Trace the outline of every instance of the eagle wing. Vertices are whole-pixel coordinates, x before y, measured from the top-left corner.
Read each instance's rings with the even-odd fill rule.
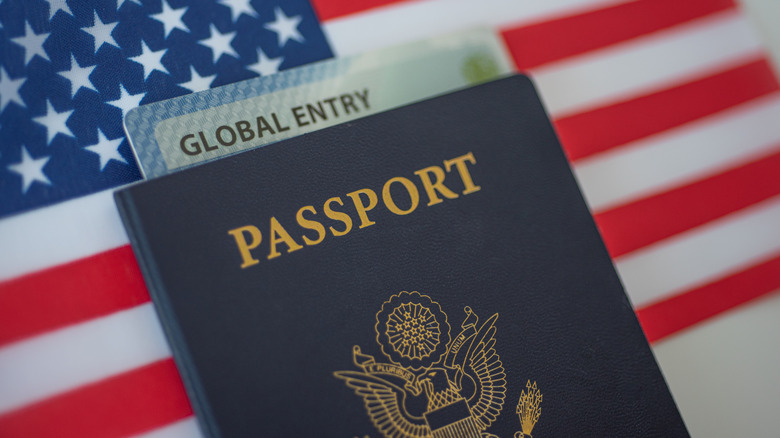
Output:
[[[347,386],[353,389],[357,395],[362,397],[367,411],[376,428],[387,438],[431,438],[431,430],[423,420],[416,423],[404,413],[401,407],[403,390],[378,378],[373,377],[367,374],[353,371],[340,371],[334,373],[335,377],[345,380]]]
[[[474,397],[470,401],[471,411],[479,426],[485,431],[498,417],[504,404],[506,392],[506,377],[504,368],[499,356],[494,349],[496,328],[494,324],[499,314],[494,314],[482,327],[477,335],[474,346],[467,362],[470,373],[474,379],[477,387]]]

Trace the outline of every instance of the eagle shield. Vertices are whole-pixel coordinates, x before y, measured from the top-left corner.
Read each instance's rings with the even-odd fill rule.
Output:
[[[426,295],[404,291],[392,296],[377,314],[376,330],[378,343],[389,363],[377,362],[373,356],[364,354],[359,346],[353,346],[353,360],[359,371],[336,371],[334,376],[342,380],[360,397],[373,424],[380,433],[389,438],[480,438],[490,435],[486,431],[500,415],[506,396],[506,378],[503,365],[495,349],[497,312],[481,324],[476,314],[468,306],[464,310],[466,314],[458,335],[451,339],[447,316],[436,302]]]

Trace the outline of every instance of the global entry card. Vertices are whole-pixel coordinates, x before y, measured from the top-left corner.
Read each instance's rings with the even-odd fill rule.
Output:
[[[345,122],[506,75],[513,71],[502,41],[490,30],[475,30],[349,57],[321,62],[269,76],[263,76],[139,107],[129,112],[124,121],[125,129],[142,172],[146,178],[156,177],[232,154]]]

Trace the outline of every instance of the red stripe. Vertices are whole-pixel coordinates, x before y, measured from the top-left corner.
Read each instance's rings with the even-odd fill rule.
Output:
[[[756,98],[777,91],[780,87],[767,60],[762,58],[716,74],[638,98],[556,120],[555,125],[561,141],[570,159],[576,161],[650,135],[684,124]]]
[[[310,0],[319,19],[323,21],[341,17],[395,3],[402,3],[409,0]]]
[[[126,373],[74,390],[7,414],[0,416],[0,436],[9,437],[78,437],[83,438],[124,436],[140,433],[164,426],[192,415],[192,411],[176,368],[172,359],[166,359]]]
[[[605,243],[612,257],[617,258],[623,255],[663,239],[706,223],[710,221],[780,194],[780,146],[774,154],[694,183],[600,213],[595,214],[594,218],[600,229]]]
[[[734,307],[774,291],[780,288],[780,255],[770,260],[714,282],[636,310],[637,316],[650,342],[658,341],[670,335],[721,313]]]
[[[0,284],[0,346],[20,339],[133,307],[146,302],[150,299],[130,246],[128,245],[1,283]]]
[[[519,70],[531,69],[551,62],[577,55],[686,22],[703,16],[736,7],[733,0],[638,0],[615,6],[522,27],[507,30],[502,33]]]

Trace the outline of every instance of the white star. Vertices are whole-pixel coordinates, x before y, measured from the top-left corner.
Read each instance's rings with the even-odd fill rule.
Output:
[[[244,13],[250,16],[258,17],[258,14],[250,4],[250,0],[218,0],[223,4],[231,9],[232,21],[235,23],[242,13]]]
[[[211,84],[216,76],[217,75],[205,76],[200,76],[194,68],[195,67],[190,66],[191,74],[191,80],[187,82],[180,83],[179,86],[196,92],[204,90],[209,89]]]
[[[236,32],[220,33],[212,23],[210,33],[210,37],[204,40],[198,42],[212,49],[213,57],[213,61],[216,65],[217,60],[224,54],[227,54],[239,59],[239,56],[230,44],[230,43],[235,36]]]
[[[103,171],[110,160],[115,160],[124,164],[128,164],[124,158],[119,152],[118,149],[123,139],[121,136],[116,139],[110,140],[105,137],[102,132],[98,129],[98,143],[90,146],[85,146],[85,150],[99,155],[100,161],[100,170]]]
[[[117,11],[123,5],[125,1],[136,4],[142,6],[142,4],[137,0],[118,0],[117,3]]]
[[[50,5],[49,16],[50,14],[49,20],[51,20],[57,12],[61,10],[71,15],[73,15],[67,4],[65,0],[49,0],[48,2]]]
[[[247,68],[257,73],[262,76],[268,76],[278,72],[280,64],[282,63],[284,59],[283,57],[271,58],[266,57],[260,48],[259,48],[257,52],[258,56],[258,61],[255,63],[247,66]]]
[[[8,169],[22,176],[22,193],[25,194],[34,181],[38,181],[51,186],[51,181],[44,175],[43,168],[51,157],[44,157],[36,159],[32,158],[24,147],[22,147],[22,161],[16,164],[12,164],[8,166]]]
[[[128,111],[139,106],[140,102],[146,94],[142,92],[137,94],[131,95],[127,92],[124,86],[120,86],[120,96],[117,100],[106,102],[110,105],[119,108],[122,112],[122,116],[126,115]]]
[[[1,113],[11,101],[15,101],[22,106],[26,106],[19,94],[19,89],[25,80],[24,77],[17,79],[11,79],[7,74],[5,68],[0,68],[0,111]]]
[[[283,47],[290,39],[303,43],[305,40],[297,29],[302,19],[301,16],[287,17],[280,7],[275,7],[275,21],[266,24],[263,26],[267,29],[277,33],[279,47]]]
[[[165,37],[166,39],[173,29],[177,28],[185,32],[189,32],[189,30],[182,21],[182,17],[188,8],[184,7],[177,9],[172,9],[166,1],[163,1],[162,6],[162,11],[161,13],[149,15],[154,19],[161,22],[164,26]]]
[[[142,39],[142,54],[129,58],[132,60],[142,65],[144,73],[144,79],[145,81],[154,70],[158,70],[167,74],[170,74],[166,68],[161,64],[161,59],[167,51],[167,49],[163,49],[156,51],[152,51]]]
[[[113,37],[112,33],[118,22],[105,24],[99,17],[96,11],[94,14],[94,22],[93,26],[83,28],[83,30],[92,35],[95,41],[94,50],[96,53],[104,43],[112,45],[118,48],[120,47]]]
[[[35,34],[28,21],[25,24],[25,35],[18,37],[10,38],[16,43],[22,46],[25,50],[25,64],[26,66],[36,54],[47,60],[50,60],[43,47],[44,42],[48,36],[48,34]]]
[[[91,82],[89,76],[93,71],[96,66],[81,67],[78,63],[73,55],[71,53],[71,66],[70,70],[59,72],[58,74],[69,80],[71,84],[71,93],[73,97],[81,87],[98,91]]]
[[[50,102],[47,99],[47,111],[45,115],[36,117],[32,117],[34,121],[44,126],[47,130],[47,145],[50,145],[52,141],[58,133],[75,137],[70,129],[65,123],[73,112],[73,110],[58,112],[54,109]]]

